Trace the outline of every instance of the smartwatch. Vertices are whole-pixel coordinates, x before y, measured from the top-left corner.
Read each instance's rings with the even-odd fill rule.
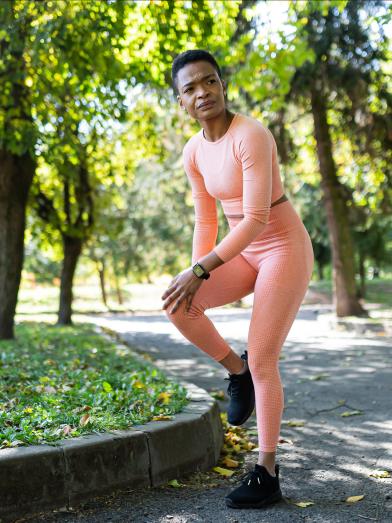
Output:
[[[203,279],[207,279],[210,277],[210,273],[204,269],[204,268],[200,263],[196,262],[192,267],[193,273],[198,277]]]

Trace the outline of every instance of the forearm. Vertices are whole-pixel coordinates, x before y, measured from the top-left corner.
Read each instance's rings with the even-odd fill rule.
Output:
[[[266,224],[250,218],[244,219],[225,236],[218,245],[214,247],[214,252],[224,263],[230,260],[236,256],[241,252],[253,241],[260,235],[265,228]]]
[[[211,252],[197,260],[208,272],[210,272],[224,263],[224,261],[219,258],[217,254],[213,251],[211,251]]]
[[[197,261],[209,272],[235,257],[251,243],[262,231],[266,227],[266,223],[262,223],[252,220],[245,220],[243,223],[230,231],[217,246],[210,246],[210,252],[202,257],[197,255],[197,252],[194,251],[194,255],[192,259],[192,265]]]
[[[198,219],[195,224],[193,236],[192,249],[192,265],[201,259],[202,256],[206,257],[206,254],[210,253],[215,246],[218,232],[218,228],[217,221],[214,220],[208,223],[202,222]]]

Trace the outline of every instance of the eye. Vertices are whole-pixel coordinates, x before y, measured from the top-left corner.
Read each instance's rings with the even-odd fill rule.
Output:
[[[211,79],[211,80],[208,81],[210,82],[215,82],[216,80],[215,79]]]

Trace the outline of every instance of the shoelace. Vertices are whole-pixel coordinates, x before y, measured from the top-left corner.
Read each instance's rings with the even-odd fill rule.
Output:
[[[242,479],[242,480],[245,484],[246,483],[246,481],[249,486],[252,482],[257,480],[258,484],[261,484],[260,478],[260,474],[256,471],[254,470],[252,470],[245,474],[245,475]]]
[[[229,380],[230,382],[227,391],[230,396],[234,398],[239,396],[239,391],[240,393],[239,387],[235,387],[240,383],[240,375],[236,375],[234,374],[227,378],[224,378],[224,380]]]

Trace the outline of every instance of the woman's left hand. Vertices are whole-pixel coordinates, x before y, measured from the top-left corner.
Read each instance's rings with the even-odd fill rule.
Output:
[[[161,297],[161,299],[166,299],[163,305],[163,309],[165,309],[169,306],[171,302],[175,300],[175,303],[170,312],[173,313],[177,310],[182,300],[186,299],[187,304],[186,307],[186,311],[188,312],[192,302],[194,294],[203,282],[203,279],[196,276],[193,272],[192,268],[183,271],[174,277],[168,288]]]

